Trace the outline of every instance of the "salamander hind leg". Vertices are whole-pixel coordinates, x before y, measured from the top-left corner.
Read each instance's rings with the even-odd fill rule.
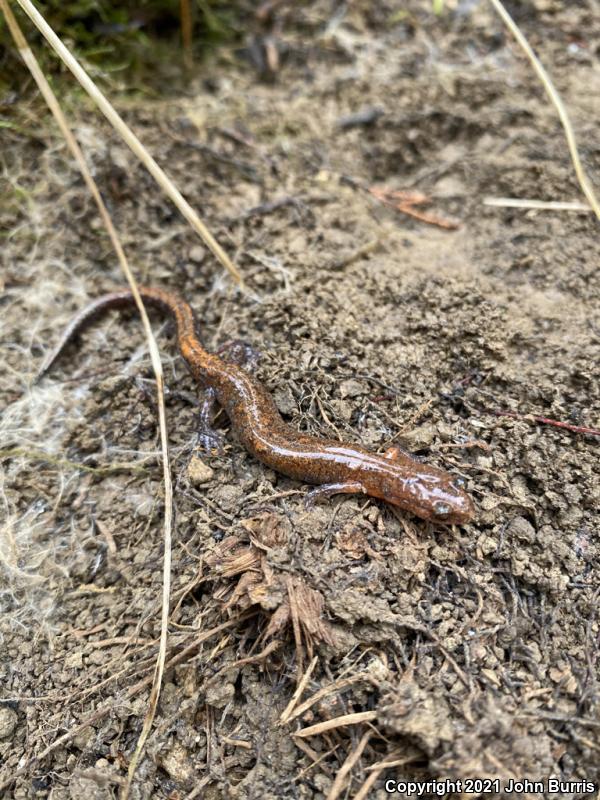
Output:
[[[335,494],[344,493],[350,494],[359,493],[367,493],[362,484],[358,482],[347,482],[345,483],[338,483],[324,484],[313,489],[306,495],[304,502],[305,507],[307,510],[313,507],[315,502],[324,498],[327,498]]]

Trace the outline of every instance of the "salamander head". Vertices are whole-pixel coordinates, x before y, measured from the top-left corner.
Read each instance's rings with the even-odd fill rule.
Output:
[[[454,524],[465,524],[473,518],[475,511],[473,501],[463,488],[465,481],[461,478],[425,465],[420,464],[409,477],[405,474],[384,482],[383,496],[386,501],[406,509],[421,518],[435,523]]]
[[[464,524],[470,521],[473,517],[475,513],[475,508],[471,497],[460,487],[465,484],[461,478],[452,480],[443,490],[443,497],[434,501],[432,508],[432,513],[426,519],[436,522],[451,524]]]

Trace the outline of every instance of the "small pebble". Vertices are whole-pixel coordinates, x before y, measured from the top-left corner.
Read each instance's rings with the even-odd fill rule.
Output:
[[[17,714],[13,709],[6,707],[2,707],[0,710],[0,739],[7,739],[12,736],[16,728],[17,722]]]
[[[172,779],[178,783],[185,783],[193,778],[194,771],[190,756],[187,750],[178,742],[174,742],[169,750],[161,756],[161,765]]]
[[[198,456],[193,456],[188,464],[187,473],[189,481],[193,486],[204,484],[211,480],[214,474],[213,469],[204,462]]]
[[[360,382],[352,379],[348,379],[341,382],[339,387],[340,395],[343,399],[350,397],[357,397],[365,394],[365,386]]]
[[[196,263],[201,263],[205,259],[206,253],[206,249],[199,245],[197,245],[190,248],[188,255],[190,260]]]

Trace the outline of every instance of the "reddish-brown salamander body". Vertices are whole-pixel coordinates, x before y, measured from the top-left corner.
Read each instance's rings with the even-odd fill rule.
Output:
[[[297,432],[283,421],[271,397],[261,384],[239,366],[227,362],[203,349],[198,337],[194,313],[188,303],[170,292],[142,287],[140,294],[145,303],[170,313],[176,319],[178,346],[193,375],[202,387],[212,388],[220,405],[224,408],[241,442],[248,451],[265,464],[277,471],[299,481],[320,485],[308,497],[338,493],[361,493],[382,499],[427,520],[446,523],[466,523],[473,517],[474,508],[471,498],[462,490],[462,480],[442,470],[418,462],[398,448],[392,447],[383,455],[372,453],[356,445],[320,438]],[[38,377],[47,372],[71,339],[90,322],[107,309],[131,306],[134,300],[130,291],[124,290],[105,295],[93,302],[74,319],[65,332],[60,343],[47,359]]]

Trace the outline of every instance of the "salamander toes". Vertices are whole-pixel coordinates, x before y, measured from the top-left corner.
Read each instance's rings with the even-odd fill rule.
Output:
[[[213,430],[199,431],[196,438],[197,445],[204,451],[209,454],[216,450],[219,455],[223,454],[224,446],[224,441],[223,436]]]

